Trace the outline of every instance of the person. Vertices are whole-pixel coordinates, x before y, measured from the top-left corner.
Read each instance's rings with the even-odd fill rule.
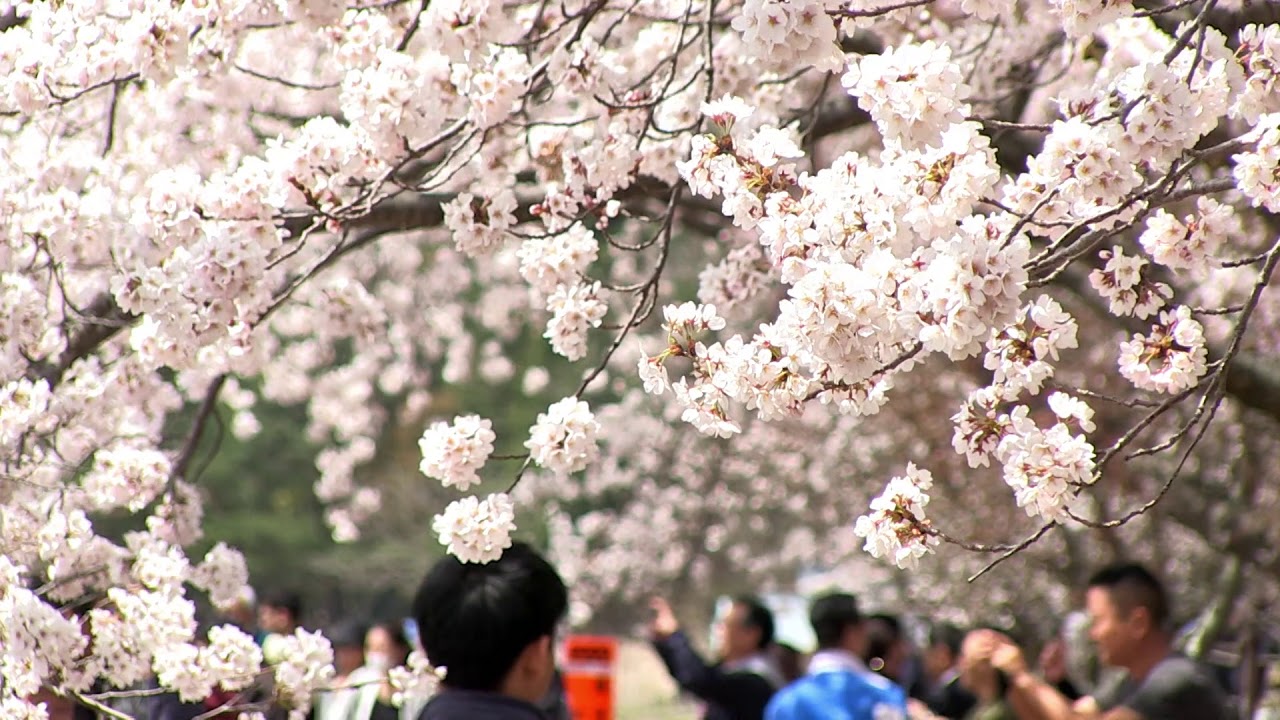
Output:
[[[319,693],[314,701],[315,720],[347,720],[356,694],[356,686],[360,670],[364,665],[364,642],[367,629],[354,622],[348,621],[336,624],[324,633],[333,647],[335,673],[330,683],[331,689]]]
[[[774,666],[778,671],[784,684],[792,682],[803,675],[805,660],[804,656],[797,648],[785,643],[774,642],[768,650]]]
[[[877,614],[866,617],[866,632],[867,640],[863,654],[862,660],[871,670],[882,675],[904,689],[910,688],[909,676],[910,648],[903,635],[901,622],[897,617],[887,614]]]
[[[348,683],[353,691],[349,701],[349,711],[342,716],[343,720],[412,720],[417,717],[423,706],[423,702],[417,698],[406,697],[398,708],[393,699],[395,692],[389,681],[389,672],[393,668],[405,665],[412,648],[401,623],[384,622],[373,625],[365,634],[363,651],[364,665],[352,673]]]
[[[264,642],[267,635],[288,635],[293,633],[299,628],[302,609],[301,597],[297,593],[290,591],[277,591],[264,596],[258,608],[259,642]]]
[[[1132,563],[1103,569],[1092,577],[1086,590],[1086,607],[1090,620],[1089,634],[1104,664],[1124,670],[1119,682],[1071,704],[1057,689],[1028,672],[1025,659],[1017,646],[999,634],[988,635],[988,651],[995,666],[1007,675],[1011,684],[1007,698],[1020,720],[1074,720],[1087,717],[1103,720],[1227,720],[1227,702],[1217,682],[1198,664],[1174,650],[1168,597],[1161,583],[1146,568]]]
[[[955,626],[947,623],[937,623],[930,628],[928,643],[923,656],[923,676],[921,698],[934,715],[951,720],[959,720],[967,715],[976,703],[974,695],[959,681],[962,644],[965,639],[965,633]]]
[[[959,681],[974,696],[974,704],[960,717],[964,720],[1018,720],[1005,699],[1008,689],[1008,678],[992,664],[991,658],[982,651],[982,636],[978,633],[971,633],[964,637],[958,657]]]
[[[766,720],[882,720],[907,717],[906,693],[889,680],[869,670],[861,658],[866,650],[867,634],[854,595],[834,593],[817,598],[811,606],[810,619],[819,648],[809,661],[805,676],[779,691],[770,702],[765,713]]]
[[[447,668],[440,690],[423,709],[418,720],[547,720],[537,703],[549,692],[555,670],[554,635],[568,608],[567,588],[554,568],[527,544],[517,542],[508,547],[498,559],[487,564],[464,563],[451,555],[442,558],[427,573],[416,594],[412,609],[423,650],[432,666]]]
[[[1053,686],[1068,700],[1073,702],[1081,698],[1082,694],[1076,687],[1069,674],[1068,659],[1068,645],[1066,640],[1061,634],[1052,638],[1043,648],[1039,658],[1039,664],[1042,677]]]
[[[774,635],[774,620],[771,612],[757,598],[742,596],[735,599],[716,627],[722,660],[710,665],[695,651],[666,599],[654,597],[650,604],[654,614],[650,627],[651,637],[654,648],[680,687],[705,702],[704,720],[760,720],[771,697],[783,683],[767,652]]]

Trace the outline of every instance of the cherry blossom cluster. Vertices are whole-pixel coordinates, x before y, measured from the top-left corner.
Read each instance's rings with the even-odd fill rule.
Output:
[[[460,490],[465,491],[481,482],[478,472],[484,466],[494,449],[493,443],[496,438],[491,421],[474,415],[455,417],[453,423],[435,422],[427,428],[419,442],[422,459],[420,470],[426,476],[438,479],[447,487],[455,486]]]
[[[457,0],[435,3],[71,0],[0,5],[0,457],[0,716],[39,717],[34,692],[88,693],[102,683],[121,688],[152,675],[187,699],[274,673],[280,703],[299,714],[329,676],[330,650],[318,635],[281,637],[264,654],[230,627],[196,638],[194,592],[225,606],[248,581],[243,557],[221,544],[199,560],[183,550],[201,538],[205,495],[192,455],[214,423],[245,439],[260,430],[258,401],[306,407],[306,438],[318,445],[316,489],[335,539],[353,540],[381,505],[364,472],[391,424],[423,427],[421,472],[447,486],[472,491],[497,442],[491,422],[469,414],[434,423],[437,387],[471,381],[516,386],[550,404],[551,369],[519,367],[509,344],[540,333],[584,385],[537,417],[513,493],[459,498],[434,520],[442,543],[465,562],[489,562],[510,544],[518,511],[546,508],[554,553],[595,602],[682,574],[710,582],[724,566],[777,577],[796,565],[844,568],[862,548],[908,566],[942,545],[952,521],[940,497],[956,497],[946,467],[992,467],[990,479],[966,476],[966,494],[1009,493],[1034,521],[1071,522],[1107,484],[1095,462],[1093,397],[1117,392],[1191,397],[1231,368],[1224,347],[1266,354],[1279,335],[1266,286],[1275,265],[1271,213],[1280,212],[1280,32],[1230,3],[1194,2],[1147,8],[1113,0],[964,0],[907,7],[808,0],[549,4]],[[94,529],[100,512],[134,513],[142,530],[114,542]],[[843,480],[890,475],[905,455],[931,463],[894,477],[864,515],[871,491]],[[428,692],[437,675],[419,659],[399,684]],[[621,508],[562,501],[626,496]],[[73,619],[57,609],[89,598],[96,604]],[[950,435],[956,456],[930,456]],[[1111,407],[1107,427],[1135,421]],[[206,418],[187,433],[185,407]]]
[[[929,471],[920,469],[913,464],[908,464],[905,474],[891,479],[882,494],[871,502],[870,514],[859,517],[853,530],[857,535],[866,539],[865,550],[875,557],[889,557],[897,566],[907,568],[914,567],[922,556],[939,543],[924,509],[931,500],[927,491],[932,487],[933,479]]]
[[[435,516],[433,528],[448,551],[464,562],[485,563],[498,559],[504,550],[511,545],[511,533],[516,529],[514,505],[505,493],[495,493],[482,500],[472,495],[450,503],[443,514]]]

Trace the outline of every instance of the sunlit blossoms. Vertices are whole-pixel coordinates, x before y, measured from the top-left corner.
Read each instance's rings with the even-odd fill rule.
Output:
[[[477,472],[484,466],[494,449],[493,443],[496,438],[491,421],[474,415],[455,417],[452,423],[436,422],[427,428],[418,443],[422,456],[420,470],[426,476],[438,479],[447,487],[455,486],[460,490],[465,491],[482,481]]]
[[[227,506],[205,476],[218,438],[288,437],[315,449],[315,494],[333,538],[350,542],[380,518],[384,459],[402,456],[397,439],[420,435],[421,473],[460,493],[449,506],[420,508],[444,547],[464,562],[492,562],[521,532],[548,540],[575,584],[574,618],[678,578],[715,590],[724,578],[784,586],[800,567],[839,570],[870,553],[936,573],[929,551],[1014,544],[1038,527],[1161,521],[1188,566],[1216,552],[1202,538],[1257,535],[1257,527],[1204,527],[1161,506],[1166,493],[1241,504],[1199,514],[1232,522],[1261,515],[1221,458],[1271,457],[1280,386],[1268,369],[1280,346],[1273,289],[1280,250],[1280,28],[1252,2],[1087,0],[842,3],[799,0],[596,2],[159,2],[69,0],[0,4],[0,653],[0,717],[39,717],[37,690],[109,703],[116,691],[150,679],[187,699],[262,682],[276,687],[269,703],[299,715],[329,679],[330,648],[315,634],[273,638],[260,653],[238,630],[197,622],[196,607],[228,608],[250,580],[244,556],[205,533],[205,514]],[[399,687],[427,691],[439,674],[415,660]],[[491,467],[500,427],[517,463]],[[1194,444],[1196,473],[1176,473],[1174,453]],[[1230,544],[1245,566],[1273,561]],[[498,411],[471,403],[522,395]]]
[[[874,556],[888,558],[900,567],[913,567],[923,555],[940,542],[931,531],[932,527],[925,511],[930,499],[927,491],[932,487],[933,479],[929,471],[918,468],[913,464],[908,464],[905,474],[891,479],[881,495],[871,502],[871,512],[857,519],[854,532],[865,539],[865,549]]]

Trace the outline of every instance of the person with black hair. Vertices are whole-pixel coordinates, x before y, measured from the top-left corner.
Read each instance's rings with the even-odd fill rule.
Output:
[[[848,594],[834,593],[817,598],[811,606],[810,619],[818,644],[818,650],[809,661],[805,676],[784,688],[771,700],[765,714],[766,720],[883,720],[887,718],[905,718],[907,713],[905,692],[889,680],[872,672],[862,659],[867,649],[866,627],[857,607],[856,597]]]
[[[424,708],[418,720],[545,720],[546,716],[536,704],[547,694],[555,673],[554,642],[556,628],[568,610],[567,588],[554,568],[526,543],[513,543],[498,560],[485,564],[465,563],[450,555],[437,562],[424,578],[412,606],[421,644],[431,665],[447,669],[439,692]]]
[[[959,627],[945,623],[936,623],[930,628],[927,646],[924,651],[922,680],[920,697],[932,713],[940,717],[955,720],[965,717],[976,702],[974,695],[959,682],[961,652],[965,634]]]
[[[1086,608],[1091,621],[1089,634],[1103,663],[1126,671],[1119,682],[1072,704],[1052,686],[1030,674],[1020,649],[1008,639],[993,633],[987,639],[991,660],[1010,680],[1009,702],[1021,720],[1072,720],[1094,718],[1101,720],[1227,720],[1229,713],[1224,694],[1216,680],[1202,666],[1174,650],[1169,601],[1161,582],[1141,565],[1128,564],[1110,567],[1096,573],[1087,585]]]
[[[335,673],[330,684],[333,689],[322,692],[317,697],[314,704],[316,720],[347,720],[357,692],[357,686],[364,662],[364,643],[367,630],[362,624],[346,620],[329,628],[324,633],[333,648]]]
[[[301,626],[302,602],[300,595],[296,592],[281,590],[277,590],[264,596],[258,606],[258,622],[261,633],[268,635],[272,634],[287,635],[291,634]]]
[[[757,599],[748,595],[735,598],[717,628],[722,659],[717,663],[709,664],[695,651],[666,600],[656,597],[650,602],[654,615],[650,628],[653,645],[672,676],[681,688],[706,702],[704,720],[760,720],[770,699],[783,682],[768,653],[774,634],[773,614]]]
[[[398,707],[394,700],[394,690],[389,681],[389,673],[391,669],[405,665],[412,648],[411,643],[405,632],[403,624],[399,622],[380,622],[371,626],[366,632],[363,639],[364,665],[351,674],[348,684],[353,692],[348,698],[346,714],[340,716],[342,720],[415,720],[424,704],[412,697],[406,697]]]

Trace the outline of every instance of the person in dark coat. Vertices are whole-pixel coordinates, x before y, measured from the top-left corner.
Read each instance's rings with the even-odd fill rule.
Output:
[[[413,611],[423,649],[432,666],[447,668],[440,691],[424,708],[418,720],[547,720],[548,716],[538,705],[550,690],[555,672],[554,638],[557,625],[566,615],[568,602],[566,586],[552,566],[525,543],[515,543],[497,560],[486,564],[464,563],[450,555],[437,562],[427,574],[416,595]]]
[[[722,661],[712,664],[707,662],[695,651],[665,599],[655,597],[651,603],[655,615],[650,628],[654,646],[671,675],[683,689],[707,703],[703,720],[761,720],[769,700],[784,683],[767,650],[773,641],[774,624],[771,612],[755,598],[741,597],[735,600],[719,627]]]

